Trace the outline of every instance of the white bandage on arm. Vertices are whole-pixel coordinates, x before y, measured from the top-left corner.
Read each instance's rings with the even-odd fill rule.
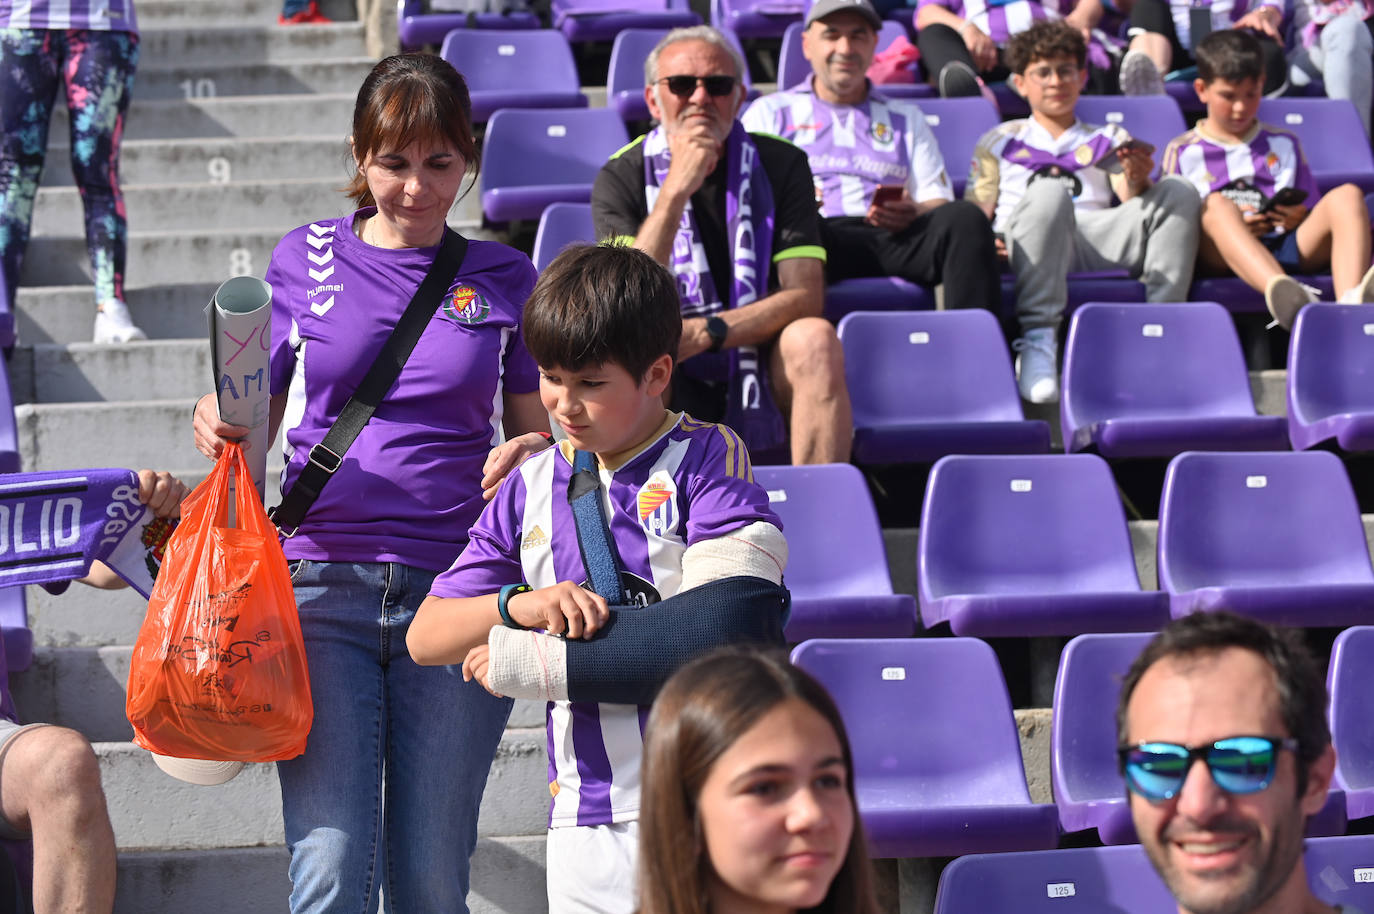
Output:
[[[683,576],[680,589],[684,591],[712,581],[735,576],[747,576],[760,578],[775,584],[781,584],[788,557],[788,547],[782,531],[771,523],[758,521],[722,536],[697,542],[686,549],[682,562]]]
[[[567,643],[560,638],[533,631],[494,625],[489,634],[489,686],[496,693],[510,697],[543,700],[565,700],[569,697],[566,662]]]

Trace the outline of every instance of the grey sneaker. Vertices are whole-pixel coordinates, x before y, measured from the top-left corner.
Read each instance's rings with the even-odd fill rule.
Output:
[[[1040,404],[1052,402],[1059,398],[1059,390],[1057,376],[1057,336],[1055,328],[1039,328],[1026,331],[1023,337],[1013,342],[1013,348],[1018,354],[1016,361],[1016,370],[1019,389],[1023,399],[1031,403]]]
[[[134,324],[126,304],[113,298],[98,305],[94,328],[93,342],[106,344],[121,343],[137,340],[147,340],[147,335],[143,330]]]
[[[1124,56],[1119,74],[1121,94],[1129,96],[1162,95],[1166,92],[1163,78],[1152,59],[1144,51],[1130,50]]]
[[[1264,293],[1266,305],[1274,320],[1270,327],[1277,325],[1290,330],[1299,310],[1306,305],[1319,300],[1319,290],[1301,283],[1286,274],[1281,274],[1271,278],[1267,284]]]

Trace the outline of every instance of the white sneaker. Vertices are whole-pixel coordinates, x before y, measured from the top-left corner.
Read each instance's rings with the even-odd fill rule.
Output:
[[[1121,93],[1128,96],[1161,95],[1166,93],[1164,80],[1152,59],[1145,52],[1138,50],[1130,50],[1124,56],[1119,73],[1119,81]]]
[[[1052,402],[1059,398],[1057,375],[1057,336],[1055,328],[1038,328],[1026,331],[1024,337],[1015,341],[1012,348],[1018,353],[1016,361],[1016,370],[1019,389],[1023,399],[1031,403],[1040,404]]]
[[[95,320],[93,342],[106,344],[121,343],[137,340],[147,340],[147,335],[143,330],[134,324],[126,304],[116,298],[101,303],[98,307]]]
[[[1281,274],[1271,278],[1267,284],[1264,294],[1266,305],[1274,320],[1269,326],[1277,325],[1290,330],[1299,310],[1306,305],[1319,300],[1319,290],[1301,283],[1286,274]]]
[[[1358,303],[1374,303],[1374,266],[1371,266],[1364,274],[1361,280],[1354,289],[1357,296],[1355,300]]]

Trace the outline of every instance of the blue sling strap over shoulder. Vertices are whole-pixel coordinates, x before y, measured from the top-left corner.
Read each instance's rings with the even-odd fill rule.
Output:
[[[611,537],[600,494],[602,489],[595,455],[589,451],[575,451],[572,475],[569,482],[568,499],[574,517],[582,559],[592,588],[612,606],[625,603],[621,580],[619,559]]]

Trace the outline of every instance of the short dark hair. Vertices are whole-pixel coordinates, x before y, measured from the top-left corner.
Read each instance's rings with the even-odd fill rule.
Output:
[[[1081,70],[1086,66],[1087,46],[1080,31],[1059,20],[1042,20],[1012,37],[1007,46],[1007,64],[1012,73],[1022,74],[1033,61],[1068,57],[1074,59]]]
[[[1219,79],[1237,83],[1249,80],[1263,81],[1265,73],[1265,64],[1263,50],[1257,38],[1245,29],[1222,29],[1209,34],[1194,48],[1198,77],[1206,83]]]
[[[359,165],[365,164],[372,155],[406,147],[415,140],[449,142],[463,159],[475,182],[480,164],[480,148],[472,132],[470,95],[465,80],[451,64],[436,55],[415,52],[390,56],[378,62],[364,80],[356,98],[352,124],[352,154]],[[344,191],[361,207],[376,205],[360,167]]]
[[[673,276],[649,255],[627,246],[607,243],[598,245],[573,245],[563,251],[545,268],[524,308],[523,334],[527,348],[540,367],[556,367],[574,372],[588,366],[615,363],[626,369],[638,382],[652,364],[665,353],[676,358],[682,327],[679,296]]]
[[[1161,660],[1215,654],[1231,647],[1248,650],[1260,656],[1273,671],[1280,704],[1280,715],[1289,736],[1297,739],[1298,792],[1305,790],[1309,766],[1325,752],[1331,741],[1326,714],[1327,694],[1324,674],[1297,630],[1264,624],[1229,611],[1195,613],[1172,621],[1155,636],[1131,666],[1122,684],[1116,716],[1118,743],[1125,745],[1127,738],[1127,707],[1139,680],[1148,669]]]

